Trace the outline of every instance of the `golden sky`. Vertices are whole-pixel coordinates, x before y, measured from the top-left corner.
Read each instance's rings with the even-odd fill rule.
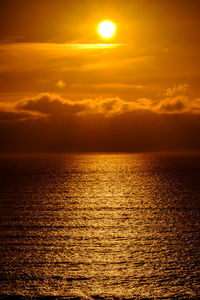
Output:
[[[121,1],[69,0],[28,0],[0,0],[0,132],[3,138],[2,151],[19,150],[39,150],[52,151],[85,150],[106,151],[178,149],[200,148],[198,133],[200,126],[200,37],[200,2],[196,0],[150,0]],[[104,39],[98,34],[97,27],[102,20],[110,20],[116,24],[116,33],[111,39]],[[51,137],[47,138],[49,127],[58,139]],[[20,147],[17,140],[13,139],[14,135],[22,139]],[[34,137],[34,141],[27,141],[30,133]],[[70,138],[70,147],[66,140]],[[45,140],[46,146],[41,146]],[[165,134],[167,141],[162,138]],[[84,146],[86,140],[88,147]],[[94,131],[90,132],[92,126]]]

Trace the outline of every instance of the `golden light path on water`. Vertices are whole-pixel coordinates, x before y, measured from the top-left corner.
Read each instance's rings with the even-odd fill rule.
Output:
[[[2,248],[8,250],[3,252],[5,280],[1,281],[1,291],[21,295],[47,295],[86,299],[97,297],[159,297],[196,296],[200,292],[198,279],[199,231],[199,204],[200,192],[197,178],[200,173],[200,157],[172,155],[132,154],[82,154],[78,155],[26,156],[1,161],[1,166],[5,166],[4,174],[10,176],[1,192],[4,197]],[[190,165],[197,167],[194,172]],[[13,175],[17,172],[18,176]]]

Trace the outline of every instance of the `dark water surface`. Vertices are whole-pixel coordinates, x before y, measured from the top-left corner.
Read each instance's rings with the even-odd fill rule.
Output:
[[[157,298],[168,297],[200,297],[200,154],[75,154],[74,155],[2,156],[0,160],[0,188],[1,212],[0,231],[1,235],[0,256],[1,261],[0,278],[0,294],[5,295],[53,296],[78,297],[82,299],[95,299],[97,296],[110,299],[114,298],[153,297]]]

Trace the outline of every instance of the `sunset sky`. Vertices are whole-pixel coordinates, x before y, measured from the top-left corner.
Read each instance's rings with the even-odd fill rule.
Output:
[[[31,151],[60,152],[67,151],[144,151],[177,150],[200,150],[200,0],[194,0],[134,0],[103,1],[87,0],[0,0],[0,129],[1,141],[0,152]],[[102,20],[111,20],[116,26],[116,33],[111,39],[105,39],[100,36],[97,29]]]

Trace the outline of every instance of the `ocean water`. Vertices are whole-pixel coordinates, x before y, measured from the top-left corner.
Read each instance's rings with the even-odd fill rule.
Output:
[[[1,235],[0,254],[1,263],[0,272],[0,293],[2,298],[8,295],[30,296],[35,297],[50,296],[83,299],[127,299],[136,297],[167,298],[196,298],[200,296],[200,154],[191,153],[145,154],[89,154],[43,155],[13,155],[0,157],[0,189],[1,211],[0,231]]]

